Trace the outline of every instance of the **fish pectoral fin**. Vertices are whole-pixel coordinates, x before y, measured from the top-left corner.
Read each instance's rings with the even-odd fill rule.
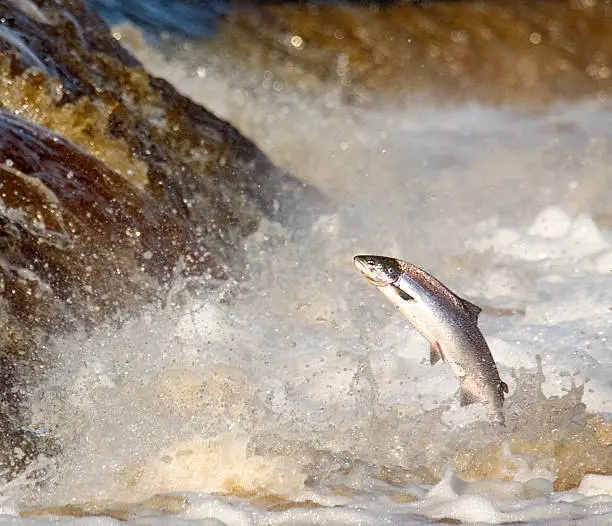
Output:
[[[438,342],[437,342],[430,344],[430,363],[432,366],[436,364],[440,359],[444,359],[440,346]]]
[[[474,395],[469,389],[462,385],[460,389],[460,406],[463,407],[479,401]]]
[[[509,389],[507,384],[505,382],[501,381],[500,384],[500,386],[503,392],[505,392],[507,394],[509,393]]]
[[[396,285],[390,285],[393,287],[400,298],[405,301],[415,301],[415,298]]]
[[[468,313],[471,319],[476,323],[477,323],[479,315],[482,309],[476,305],[460,297],[459,299],[461,303]]]

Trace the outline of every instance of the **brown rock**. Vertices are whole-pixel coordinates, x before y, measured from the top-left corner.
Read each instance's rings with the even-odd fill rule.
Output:
[[[27,13],[19,10],[20,2],[0,0],[0,211],[0,422],[2,451],[0,462],[18,470],[45,442],[19,430],[24,424],[21,406],[27,382],[35,381],[40,365],[50,358],[40,353],[48,336],[80,327],[89,328],[117,313],[133,313],[145,302],[164,301],[170,281],[177,271],[208,281],[241,275],[239,240],[254,230],[263,216],[286,220],[292,208],[311,191],[275,166],[235,128],[179,94],[166,82],[153,78],[114,40],[100,19],[77,0],[43,0],[27,4]],[[6,451],[16,451],[20,454],[3,456]]]

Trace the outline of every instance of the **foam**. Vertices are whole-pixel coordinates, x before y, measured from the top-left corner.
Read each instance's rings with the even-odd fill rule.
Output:
[[[601,310],[609,301],[602,276],[593,268],[576,275],[572,266],[557,267],[558,280],[549,280],[548,261],[523,259],[534,297],[521,314],[499,319],[482,314],[488,340],[511,392],[506,405],[508,430],[493,430],[481,405],[459,408],[456,381],[447,367],[428,365],[426,344],[398,315],[375,297],[352,308],[345,301],[328,308],[338,290],[369,296],[347,267],[329,271],[328,288],[306,309],[299,306],[306,292],[282,286],[297,272],[304,287],[316,287],[321,268],[312,267],[308,247],[289,244],[274,249],[280,259],[294,262],[287,267],[263,268],[237,293],[224,289],[182,306],[148,314],[120,328],[58,344],[61,360],[33,404],[34,419],[69,446],[54,475],[54,486],[46,489],[46,503],[56,505],[72,494],[80,501],[111,500],[136,503],[155,493],[191,495],[183,517],[244,524],[336,521],[340,524],[402,520],[419,521],[418,516],[485,522],[534,521],[612,512],[612,504],[604,498],[585,500],[607,491],[608,478],[581,477],[575,466],[605,467],[607,425],[586,413],[610,407],[608,328],[610,320]],[[398,466],[403,476],[430,485],[423,498],[401,505],[403,495],[422,495],[421,486],[371,483],[384,466]],[[284,512],[262,509],[261,497],[288,503]],[[579,485],[578,493],[553,493],[553,486]],[[519,260],[516,252],[498,250],[496,258]],[[572,228],[564,236],[547,238],[565,244]],[[587,342],[578,327],[587,328],[592,336]],[[535,235],[529,226],[518,237]],[[72,385],[65,383],[66,375],[76,378]],[[233,495],[235,500],[205,494]],[[541,372],[533,372],[541,355]]]
[[[303,470],[290,459],[285,457],[247,454],[249,436],[242,431],[235,429],[225,433],[205,439],[196,436],[179,440],[163,450],[159,454],[125,470],[122,475],[134,491],[144,495],[157,493],[188,492],[225,493],[248,495],[257,494],[284,496],[297,496],[304,490],[306,475]]]
[[[608,475],[603,475],[589,474],[584,476],[577,490],[580,493],[588,497],[599,495],[605,495],[612,496],[612,476]]]
[[[469,242],[470,247],[481,252],[492,250],[499,254],[505,255],[524,261],[544,261],[549,265],[559,260],[570,263],[579,263],[586,257],[608,253],[611,245],[605,239],[591,217],[585,214],[580,214],[572,218],[558,206],[550,206],[541,211],[524,234],[510,228],[497,228],[497,220],[480,223],[479,228],[487,234]],[[603,273],[610,272],[610,268],[600,266],[596,268]],[[585,260],[584,264],[590,264]]]

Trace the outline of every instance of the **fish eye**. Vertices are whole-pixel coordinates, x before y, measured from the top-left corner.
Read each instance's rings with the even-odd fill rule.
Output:
[[[388,278],[394,280],[392,281],[396,281],[400,277],[400,273],[398,269],[394,266],[386,266],[388,267],[384,270]]]

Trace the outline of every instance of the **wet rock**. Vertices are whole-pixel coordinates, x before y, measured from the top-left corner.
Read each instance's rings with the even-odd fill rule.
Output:
[[[196,241],[184,222],[159,204],[157,200],[63,138],[44,128],[0,110],[0,172],[2,207],[1,256],[2,268],[9,305],[15,296],[13,279],[32,282],[32,295],[41,300],[41,307],[53,309],[53,317],[60,320],[77,317],[82,319],[95,318],[95,312],[108,312],[157,295],[159,284],[168,281],[180,255],[197,255]],[[20,320],[47,325],[53,322],[51,318],[25,314],[32,304],[26,301],[18,313]],[[213,271],[219,266],[211,254],[203,252],[200,261]],[[74,303],[86,309],[76,309]]]
[[[181,95],[165,81],[153,78],[113,38],[99,17],[75,0],[0,0],[0,422],[2,451],[18,451],[18,455],[0,456],[0,465],[18,471],[36,452],[53,447],[24,430],[28,426],[22,405],[28,382],[34,382],[50,357],[44,355],[44,344],[52,334],[92,327],[112,316],[135,312],[145,302],[163,302],[176,272],[212,282],[241,274],[240,239],[254,231],[261,218],[287,219],[299,200],[313,192],[274,165],[236,129]]]

